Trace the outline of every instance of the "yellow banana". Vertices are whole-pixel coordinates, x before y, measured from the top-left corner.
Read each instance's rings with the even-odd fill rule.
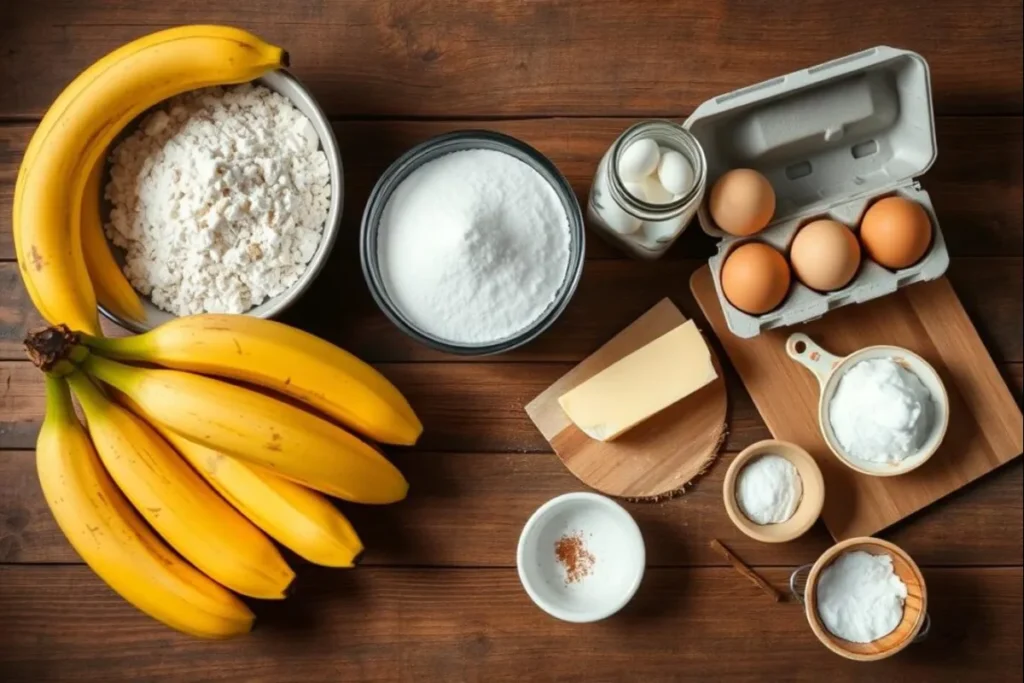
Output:
[[[104,236],[100,206],[101,188],[105,159],[101,156],[91,171],[84,192],[81,211],[81,231],[82,247],[88,275],[93,285],[98,303],[112,313],[122,318],[142,322],[146,316],[140,297],[130,284],[118,265]]]
[[[26,288],[35,304],[51,323],[67,323],[71,328],[99,334],[95,292],[89,279],[81,246],[81,201],[89,174],[116,134],[139,113],[171,95],[208,85],[246,82],[286,63],[286,53],[239,29],[216,26],[193,26],[159,32],[124,46],[78,77],[69,87],[71,94],[58,98],[59,108],[51,108],[30,145],[17,182],[13,220],[16,251]]]
[[[245,381],[285,394],[308,404],[365,436],[383,443],[408,445],[415,443],[422,431],[422,424],[398,389],[374,368],[345,351],[313,335],[277,322],[239,315],[204,314],[177,318],[144,334],[116,339],[83,337],[83,343],[99,354],[116,359],[142,362]]]
[[[126,395],[149,417],[191,441],[266,468],[276,474],[325,493],[355,502],[375,504],[391,503],[406,497],[408,485],[401,473],[377,450],[330,422],[283,401],[267,396],[256,390],[184,371],[142,368],[125,365],[90,353],[79,364],[83,370]]]
[[[75,371],[68,375],[68,381],[84,412],[93,441],[100,458],[116,483],[148,523],[183,556],[214,580],[241,594],[264,599],[280,599],[295,576],[270,540],[214,492],[151,427],[130,412],[110,401],[84,373]]]
[[[173,628],[199,637],[224,638],[249,632],[254,617],[247,607],[232,594],[180,559],[155,536],[124,498],[102,466],[89,438],[73,411],[67,385],[63,379],[46,375],[46,415],[38,437],[36,457],[38,473],[43,493],[55,519],[70,543],[90,568],[115,591],[141,611]]]
[[[173,446],[212,487],[264,532],[308,561],[321,565],[335,567],[352,567],[355,558],[363,551],[363,545],[349,522],[335,506],[321,494],[202,445],[190,441],[152,420],[129,399],[121,395],[117,399],[145,420]]]

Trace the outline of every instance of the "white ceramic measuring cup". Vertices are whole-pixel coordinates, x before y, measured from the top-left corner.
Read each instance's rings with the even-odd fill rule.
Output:
[[[856,471],[873,476],[893,476],[906,473],[923,465],[936,452],[944,437],[949,423],[949,400],[943,382],[933,367],[918,355],[902,347],[882,345],[867,347],[845,357],[834,356],[815,344],[807,335],[796,333],[787,338],[786,351],[789,356],[810,370],[818,379],[821,389],[818,411],[820,429],[826,443],[839,460]],[[917,376],[929,391],[933,400],[933,410],[931,429],[917,453],[897,463],[877,463],[854,458],[846,453],[833,431],[829,417],[829,407],[840,380],[845,373],[858,362],[878,358],[892,359]]]

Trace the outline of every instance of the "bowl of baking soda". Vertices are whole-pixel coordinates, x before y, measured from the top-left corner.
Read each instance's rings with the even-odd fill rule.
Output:
[[[459,131],[435,137],[411,149],[386,170],[371,193],[361,224],[361,258],[364,275],[377,305],[404,333],[426,345],[445,352],[466,355],[497,354],[526,344],[547,329],[563,312],[577,286],[583,267],[584,233],[582,213],[569,183],[546,157],[519,140],[493,131]]]
[[[831,547],[813,564],[798,568],[791,577],[790,586],[794,598],[804,603],[806,616],[812,630],[821,642],[836,654],[855,661],[874,661],[892,656],[914,642],[926,638],[930,625],[927,609],[927,591],[922,573],[911,557],[899,547],[881,539],[862,537],[846,540]]]
[[[823,476],[813,457],[798,445],[778,440],[764,440],[750,446],[736,456],[727,471],[723,487],[723,497],[727,513],[732,521],[744,534],[758,541],[771,543],[786,542],[801,536],[812,526],[819,516],[823,507],[825,492]]]
[[[786,348],[788,355],[812,371],[821,385],[818,414],[821,431],[826,443],[841,462],[860,473],[875,476],[893,476],[907,473],[921,466],[937,451],[943,440],[949,423],[949,400],[942,380],[932,365],[908,349],[885,345],[869,346],[844,357],[834,356],[815,344],[805,335],[797,333],[788,338]]]

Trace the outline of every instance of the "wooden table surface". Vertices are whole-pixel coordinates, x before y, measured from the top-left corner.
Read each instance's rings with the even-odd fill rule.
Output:
[[[355,257],[359,216],[374,180],[400,152],[432,135],[457,128],[488,127],[520,137],[550,156],[584,199],[599,158],[619,132],[639,117],[683,117],[710,96],[881,43],[922,53],[930,63],[940,157],[922,183],[930,191],[953,257],[948,276],[1018,400],[1022,390],[1022,236],[1022,2],[991,0],[970,9],[958,0],[758,1],[496,0],[4,0],[0,11],[0,681],[226,680],[607,681],[725,680],[1022,680],[1022,465],[1019,459],[882,535],[906,549],[924,569],[934,625],[929,640],[875,666],[838,659],[815,640],[798,605],[772,603],[707,547],[719,537],[781,589],[795,566],[814,561],[831,543],[820,524],[799,541],[775,547],[747,540],[731,525],[721,504],[721,482],[733,452],[769,434],[738,381],[730,374],[730,422],[725,454],[686,495],[663,504],[629,505],[648,541],[648,573],[634,601],[617,617],[587,627],[556,622],[534,606],[520,587],[514,551],[521,526],[536,507],[557,494],[578,489],[522,409],[541,389],[667,294],[689,315],[702,319],[688,291],[689,274],[712,253],[713,243],[692,228],[660,262],[627,261],[590,234],[582,284],[562,319],[538,341],[518,351],[479,362],[439,355],[404,338],[372,305]],[[286,319],[370,359],[407,394],[427,426],[421,445],[392,455],[412,484],[408,501],[382,510],[347,509],[369,548],[359,569],[345,572],[299,565],[298,593],[282,603],[257,603],[258,629],[240,641],[209,643],[181,637],[134,611],[85,568],[57,530],[39,492],[32,450],[42,410],[42,383],[19,347],[25,330],[39,323],[18,278],[8,229],[16,167],[36,122],[66,82],[100,55],[143,33],[186,21],[240,24],[291,50],[293,65],[334,121],[347,173],[344,230],[326,272]]]

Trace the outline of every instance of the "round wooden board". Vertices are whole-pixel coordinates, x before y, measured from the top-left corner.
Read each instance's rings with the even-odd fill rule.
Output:
[[[726,386],[721,366],[713,348],[709,350],[719,378],[715,381],[643,422],[610,443],[593,440],[571,424],[551,439],[552,446],[566,467],[584,484],[606,495],[637,500],[658,500],[677,494],[712,463],[724,441],[726,432],[727,400]]]

